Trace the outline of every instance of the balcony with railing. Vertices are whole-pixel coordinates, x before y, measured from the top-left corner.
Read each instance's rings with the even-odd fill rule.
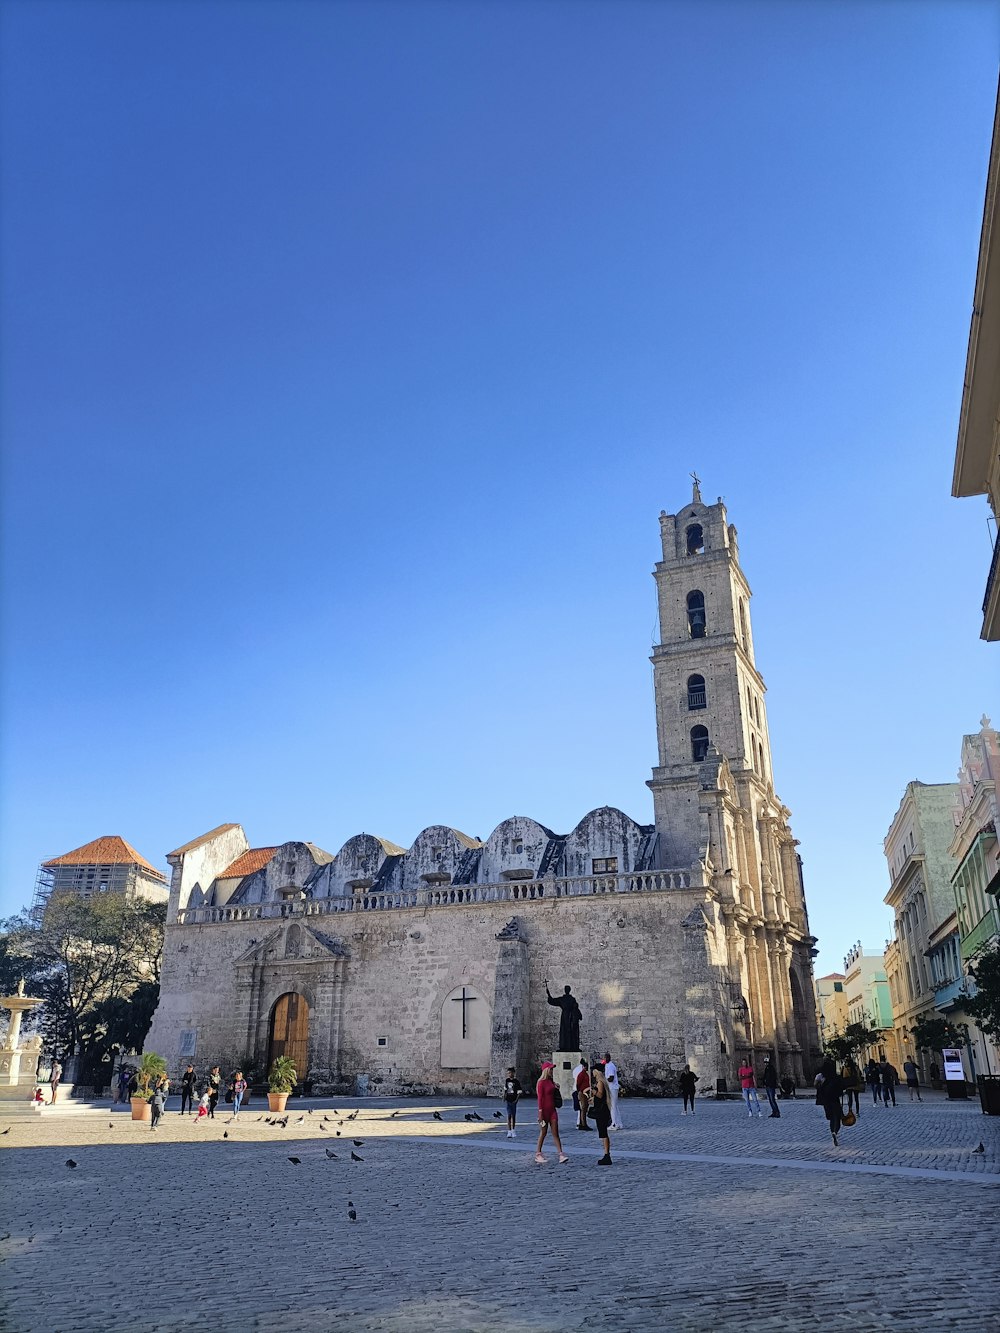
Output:
[[[963,960],[968,960],[993,938],[999,934],[998,922],[995,914],[991,909],[961,941],[961,952]]]
[[[990,641],[1000,640],[1000,534],[998,534],[994,547],[983,603],[984,622],[981,637]]]
[[[296,917],[312,918],[343,914],[418,908],[441,908],[500,902],[522,904],[606,895],[656,894],[699,887],[689,870],[657,870],[576,878],[548,878],[487,884],[425,884],[415,889],[378,892],[362,889],[353,894],[319,899],[293,898],[282,901],[232,906],[206,906],[179,910],[177,925],[211,924]]]

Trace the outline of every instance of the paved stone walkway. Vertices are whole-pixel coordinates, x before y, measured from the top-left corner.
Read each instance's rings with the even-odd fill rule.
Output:
[[[120,1111],[70,1111],[0,1120],[0,1196],[0,1329],[7,1333],[106,1333],[134,1301],[132,1323],[144,1329],[303,1333],[334,1329],[404,1333],[549,1333],[586,1324],[618,1330],[852,1330],[971,1330],[1000,1333],[1000,1267],[996,1259],[1000,1189],[1000,1120],[980,1115],[977,1106],[942,1103],[867,1110],[834,1150],[824,1122],[807,1100],[782,1105],[782,1120],[748,1120],[739,1103],[700,1104],[695,1117],[683,1117],[676,1101],[623,1102],[627,1130],[614,1138],[615,1167],[596,1168],[597,1145],[563,1114],[570,1164],[535,1166],[529,1106],[518,1142],[509,1144],[486,1101],[338,1101],[338,1116],[360,1107],[357,1120],[337,1126],[330,1103],[293,1104],[287,1129],[268,1127],[256,1105],[234,1123],[196,1124],[169,1111],[155,1134]],[[462,1116],[474,1110],[488,1119],[470,1124]]]

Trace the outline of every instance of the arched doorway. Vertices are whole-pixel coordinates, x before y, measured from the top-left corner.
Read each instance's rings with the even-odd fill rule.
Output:
[[[270,1023],[267,1064],[268,1070],[276,1057],[284,1055],[292,1059],[300,1082],[305,1080],[308,1068],[309,1006],[304,996],[295,992],[287,992],[279,997],[273,1008]]]
[[[800,1048],[800,1057],[801,1072],[806,1072],[813,1057],[814,1040],[811,1034],[810,1018],[805,1005],[803,991],[798,975],[794,967],[789,969],[789,981],[794,1033],[794,1037]]]

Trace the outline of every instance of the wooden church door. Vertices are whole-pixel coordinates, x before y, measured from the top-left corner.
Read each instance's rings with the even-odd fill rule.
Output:
[[[268,1058],[268,1070],[276,1057],[284,1055],[292,1059],[300,1082],[305,1080],[308,1068],[308,1041],[309,1013],[307,1000],[298,993],[288,992],[278,998],[272,1014]]]

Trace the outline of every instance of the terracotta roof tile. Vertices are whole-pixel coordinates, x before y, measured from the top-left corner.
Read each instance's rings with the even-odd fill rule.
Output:
[[[166,876],[154,867],[120,836],[115,835],[101,837],[70,852],[42,863],[44,868],[52,868],[60,866],[134,864],[142,867],[153,874],[157,879],[166,882]]]
[[[244,853],[227,868],[216,877],[219,879],[243,878],[255,872],[268,864],[279,848],[275,846],[262,848],[251,849]]]

